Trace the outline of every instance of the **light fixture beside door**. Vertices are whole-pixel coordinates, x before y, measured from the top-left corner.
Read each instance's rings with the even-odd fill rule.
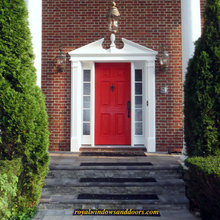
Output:
[[[170,56],[169,55],[168,50],[167,52],[166,47],[163,43],[162,45],[162,54],[158,56],[159,58],[160,67],[163,72],[167,71],[169,67]]]
[[[66,68],[66,55],[63,51],[62,45],[60,45],[59,50],[58,54],[57,52],[56,60],[57,72],[65,72]]]

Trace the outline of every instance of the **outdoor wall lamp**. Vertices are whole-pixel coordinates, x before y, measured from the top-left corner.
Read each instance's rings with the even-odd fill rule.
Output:
[[[168,70],[170,58],[168,52],[167,53],[165,45],[162,45],[162,53],[159,57],[159,61],[160,65],[162,71],[166,71]]]
[[[117,33],[118,29],[118,21],[120,14],[116,6],[116,4],[114,0],[112,2],[112,6],[110,10],[109,11],[106,16],[108,20],[109,30],[111,32],[115,34]]]
[[[59,51],[56,57],[57,63],[57,68],[58,72],[65,72],[66,66],[66,53],[65,55],[62,48],[62,44],[61,46],[60,44]]]

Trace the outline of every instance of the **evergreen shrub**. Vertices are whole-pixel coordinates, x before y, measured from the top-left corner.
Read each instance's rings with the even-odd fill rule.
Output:
[[[184,123],[184,130],[187,155],[190,156],[202,156],[215,155],[220,152],[220,77],[220,0],[207,0],[204,16],[205,19],[204,26],[201,38],[195,43],[195,52],[193,58],[189,61],[184,89],[184,116],[185,114]]]
[[[189,168],[186,172],[187,174],[185,179],[186,185],[186,194],[190,201],[191,209],[196,210],[196,209],[200,211],[201,216],[203,220],[220,220],[220,211],[219,213],[220,202],[220,155],[216,156],[210,156],[205,158],[203,157],[191,157],[186,160],[186,164]]]
[[[6,160],[4,161],[0,160],[0,219],[2,220],[6,220],[11,219],[15,214],[16,216],[16,209],[15,200],[17,192],[18,177],[20,176],[22,170],[22,166],[20,158],[15,160],[11,160],[11,161]]]
[[[25,213],[31,209],[36,207],[39,202],[42,187],[44,183],[44,179],[47,173],[49,161],[48,150],[49,141],[48,120],[45,105],[45,100],[40,88],[36,84],[36,71],[33,64],[34,58],[32,47],[31,36],[27,21],[28,15],[24,0],[1,0],[0,3],[0,89],[0,159],[7,160],[18,158],[22,158],[22,172],[19,178],[18,183],[17,197],[16,202],[18,210]]]

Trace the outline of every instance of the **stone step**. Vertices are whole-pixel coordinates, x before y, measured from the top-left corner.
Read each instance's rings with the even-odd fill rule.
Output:
[[[55,209],[41,210],[41,212],[32,220],[42,220],[44,216],[50,216],[45,219],[49,220],[54,219],[58,220],[77,219],[91,219],[102,220],[103,216],[83,216],[85,217],[75,216],[73,218],[73,214],[74,210],[70,208],[71,209]],[[176,206],[172,207],[166,207],[169,209],[164,209],[160,210],[160,217],[153,217],[147,216],[146,219],[149,220],[154,220],[158,219],[163,220],[177,220],[175,219],[182,220],[199,220],[199,218],[197,218],[190,213],[186,207],[179,206]],[[118,218],[114,216],[105,216],[104,215],[104,219],[109,220],[115,219],[126,220],[134,220],[138,219],[142,220],[145,218],[142,216],[118,216]],[[126,210],[127,208],[123,209]]]
[[[81,178],[86,176],[87,177],[137,177],[153,177],[161,179],[168,178],[180,178],[182,177],[182,173],[175,170],[167,169],[169,170],[154,170],[156,169],[150,170],[138,170],[140,169],[134,170],[121,170],[115,169],[111,170],[101,169],[97,170],[91,169],[89,170],[50,170],[47,177],[52,178],[64,178],[62,177],[69,178]]]
[[[158,210],[170,208],[184,207],[188,207],[188,201],[184,195],[185,194],[173,195],[169,195],[171,194],[163,195],[158,195],[159,200],[137,200],[139,199],[131,200],[119,200],[113,199],[115,200],[82,199],[77,199],[77,195],[73,196],[67,195],[58,195],[47,197],[42,197],[40,203],[39,208],[42,209],[55,209],[53,208],[60,209],[64,208],[67,209],[122,209],[130,208],[137,209],[153,209]]]
[[[119,182],[121,183],[115,182],[80,182],[80,179],[72,178],[58,178],[60,179],[54,178],[46,178],[45,182],[46,186],[80,186],[84,187],[93,186],[101,186],[99,187],[106,186],[150,186],[158,186],[163,187],[168,185],[172,185],[174,187],[179,187],[184,185],[184,181],[182,179],[172,178],[162,178],[161,180],[159,176],[157,179],[156,177],[156,182]]]
[[[95,194],[93,194],[93,192],[88,193],[84,193],[78,192],[77,194],[67,195],[61,195],[59,194],[42,197],[42,201],[56,203],[78,203],[83,202],[83,201],[87,203],[94,202],[99,202],[104,201],[107,203],[112,203],[114,198],[114,201],[131,203],[139,201],[141,204],[143,200],[144,202],[150,204],[185,204],[189,202],[186,198],[184,193],[178,193],[180,192],[175,193],[165,192],[161,194],[154,193],[150,192],[140,193],[137,192],[133,193],[113,193],[111,194],[106,192],[102,194],[95,192]],[[130,196],[131,198],[128,197]]]
[[[165,186],[161,187],[161,186],[150,185],[148,186],[134,185],[132,186],[101,186],[103,187],[95,186],[86,187],[80,186],[47,186],[43,187],[42,192],[42,196],[45,197],[53,195],[75,195],[81,193],[91,193],[95,192],[101,194],[106,194],[104,193],[113,194],[117,194],[136,193],[140,194],[149,193],[154,193],[160,195],[165,194],[168,192],[171,194],[183,194],[185,193],[185,189],[183,185],[179,185],[175,187],[172,185]]]
[[[51,161],[50,170],[46,179],[46,186],[43,186],[41,200],[39,207],[40,213],[47,216],[51,209],[55,220],[59,216],[65,216],[69,215],[70,220],[74,209],[107,209],[116,210],[120,209],[159,210],[161,214],[160,220],[172,220],[176,219],[183,220],[194,220],[193,216],[188,211],[188,201],[185,195],[185,190],[184,181],[181,179],[182,175],[182,169],[180,168],[177,155],[168,156],[165,154],[154,154],[148,155],[142,150],[138,148],[137,153],[145,154],[145,157],[141,156],[135,156],[131,154],[126,158],[124,154],[128,149],[121,150],[120,148],[108,151],[101,149],[95,149],[91,152],[84,149],[78,154],[67,154],[56,153],[52,156]],[[98,153],[103,153],[115,153],[115,155],[105,156],[106,155],[94,156]],[[79,155],[84,153],[96,153],[93,156]],[[175,213],[174,218],[170,218],[171,212]],[[99,218],[103,218],[103,216],[95,216],[94,219]],[[62,210],[65,214],[59,213],[58,210]],[[120,156],[117,156],[118,151],[122,153]],[[89,219],[93,219],[93,216],[88,216]],[[129,216],[124,216],[125,220]],[[69,210],[69,214],[65,213]],[[78,219],[79,216],[74,216]],[[111,219],[111,216],[106,217]],[[38,220],[43,218],[39,217]]]
[[[166,165],[167,166],[162,165],[154,164],[146,166],[117,166],[117,163],[116,165],[108,166],[95,166],[95,164],[94,162],[94,166],[81,166],[79,165],[83,162],[78,163],[80,162],[72,164],[69,163],[55,164],[50,165],[50,169],[51,171],[56,170],[156,170],[169,170],[180,171],[182,170],[180,166],[178,165],[172,165],[174,164]]]

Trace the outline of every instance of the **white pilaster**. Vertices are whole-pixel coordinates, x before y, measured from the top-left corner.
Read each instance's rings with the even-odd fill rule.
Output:
[[[32,37],[32,41],[33,49],[35,55],[35,59],[34,64],[36,69],[37,79],[37,84],[40,88],[41,86],[41,49],[42,29],[42,0],[25,0],[27,7],[29,15],[28,19],[29,23],[29,27],[31,32]]]
[[[95,64],[93,61],[91,64],[92,68],[91,85],[91,94],[92,92],[91,97],[91,116],[92,114],[91,121],[92,125],[91,126],[91,130],[92,138],[91,145],[94,146],[95,146]]]
[[[183,82],[185,81],[185,77],[187,69],[189,59],[193,56],[195,47],[194,44],[197,39],[201,36],[201,21],[200,4],[200,0],[181,0],[181,11],[182,31],[182,68]],[[183,145],[182,154],[182,160],[185,160],[186,157],[184,156],[186,153],[185,144]]]
[[[145,111],[145,118],[148,122],[145,127],[146,133],[145,140],[145,144],[147,147],[147,152],[155,152],[156,150],[156,139],[155,141],[156,134],[156,124],[155,126],[156,121],[155,104],[156,106],[155,99],[155,60],[150,60],[145,62],[144,74],[144,78],[145,82],[144,81],[145,87],[145,101],[144,105]]]
[[[81,111],[82,99],[82,88],[81,83],[82,85],[81,78],[82,77],[81,70],[81,63],[78,61],[76,61],[71,63],[71,152],[78,152],[81,145],[82,126],[81,119],[82,115]]]
[[[187,68],[189,59],[193,56],[194,52],[194,44],[197,39],[201,36],[201,25],[200,4],[200,0],[181,0],[181,11],[182,31],[182,64],[183,82],[185,79],[186,70]]]

